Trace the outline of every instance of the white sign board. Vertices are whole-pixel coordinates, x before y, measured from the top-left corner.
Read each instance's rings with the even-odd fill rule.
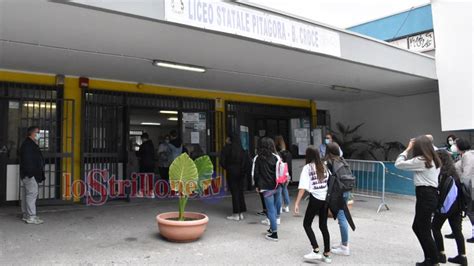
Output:
[[[206,0],[165,0],[165,20],[190,26],[247,37],[263,41],[284,45],[291,47],[341,57],[339,33],[320,27],[294,19],[272,13],[251,8],[226,1]]]
[[[470,1],[462,1],[432,0],[432,5],[434,28],[436,35],[436,68],[439,86],[439,90],[441,118],[442,131],[461,130],[467,130],[474,129],[474,73],[473,62],[474,10],[474,4]]]
[[[408,50],[420,52],[427,51],[435,49],[435,45],[434,34],[433,32],[427,32],[429,33],[425,33],[413,36],[408,37]]]

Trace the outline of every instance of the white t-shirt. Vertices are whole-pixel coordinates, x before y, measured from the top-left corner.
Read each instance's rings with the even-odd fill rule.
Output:
[[[328,179],[329,175],[326,168],[325,171],[325,178],[320,181],[317,176],[316,166],[313,162],[305,165],[302,170],[299,181],[298,189],[303,189],[307,191],[313,195],[316,199],[324,201],[326,198],[328,187]]]

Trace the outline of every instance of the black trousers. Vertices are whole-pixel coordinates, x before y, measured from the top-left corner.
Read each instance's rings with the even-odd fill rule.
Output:
[[[438,253],[445,250],[444,247],[443,237],[441,232],[441,228],[447,219],[455,238],[459,255],[463,255],[467,253],[465,253],[465,247],[464,238],[462,232],[462,216],[460,210],[453,210],[452,214],[448,215],[444,214],[436,213],[433,219],[432,226],[433,234],[437,247]],[[458,202],[455,202],[455,203],[457,207]],[[455,206],[452,207],[455,208]]]
[[[244,194],[243,192],[244,180],[240,175],[236,174],[230,173],[228,180],[227,178],[228,186],[232,196],[232,200],[233,212],[235,214],[245,212],[247,211]]]
[[[160,178],[164,180],[169,180],[169,167],[159,167],[159,170]]]
[[[438,193],[436,188],[427,186],[416,186],[416,205],[415,216],[412,228],[420,243],[424,253],[425,260],[435,264],[439,262],[438,256],[438,252],[432,233],[432,218],[437,208],[438,202]]]
[[[319,200],[314,197],[310,195],[309,203],[306,210],[303,223],[303,226],[313,248],[314,249],[319,248],[314,232],[312,229],[312,224],[315,216],[318,215],[319,217],[319,228],[323,236],[324,246],[324,252],[330,252],[330,237],[327,225],[328,213],[328,206],[327,202]]]

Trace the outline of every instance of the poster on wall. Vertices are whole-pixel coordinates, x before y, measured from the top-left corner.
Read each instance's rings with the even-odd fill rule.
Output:
[[[207,132],[206,113],[200,112],[182,112],[182,118],[183,124],[182,122],[183,144],[196,144],[200,145],[203,150],[207,150],[206,136]]]
[[[242,147],[245,151],[248,151],[249,149],[249,128],[246,126],[241,125],[240,128],[240,135]]]

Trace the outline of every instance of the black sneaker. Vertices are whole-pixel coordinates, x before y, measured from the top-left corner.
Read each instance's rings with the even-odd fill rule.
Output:
[[[276,241],[274,242],[278,241],[278,236],[277,232],[272,232],[273,233],[265,236],[265,237],[267,240]]]
[[[257,212],[257,215],[261,216],[265,216],[266,217],[267,216],[265,211],[261,211],[263,212]]]
[[[473,243],[474,243],[474,237],[472,237],[468,239],[467,238],[466,242]]]
[[[450,239],[454,239],[455,237],[453,233],[445,235],[445,238]]]
[[[433,263],[429,260],[424,260],[426,261],[416,263],[416,266],[429,266],[440,265],[437,263],[433,264],[435,263]]]
[[[442,254],[440,253],[438,258],[440,263],[446,263],[447,261],[446,254]]]
[[[270,229],[272,228],[268,229],[266,235],[270,235],[274,232]]]
[[[450,258],[447,260],[451,263],[458,264],[465,266],[463,265],[467,266],[468,265],[467,260],[468,259],[464,256],[459,255],[453,258]]]

